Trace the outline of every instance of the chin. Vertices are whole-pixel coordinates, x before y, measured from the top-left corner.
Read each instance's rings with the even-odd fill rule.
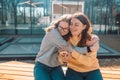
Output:
[[[76,33],[72,33],[72,35],[76,35]]]
[[[66,34],[61,34],[63,36]]]
[[[61,35],[63,36],[67,35],[65,34]]]

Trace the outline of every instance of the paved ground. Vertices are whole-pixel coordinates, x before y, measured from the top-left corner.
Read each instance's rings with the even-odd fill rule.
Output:
[[[101,42],[109,47],[114,49],[120,52],[120,35],[98,35],[100,39]]]
[[[98,35],[100,39],[100,41],[111,48],[113,48],[113,49],[118,51],[119,53],[120,51],[120,35]],[[120,58],[114,58],[110,59],[99,59],[100,63],[100,66],[103,67],[110,67],[110,66],[119,68],[120,70]]]
[[[0,80],[34,80],[33,72],[34,64],[28,63],[29,62],[17,61],[4,61],[6,62],[1,62],[0,65]],[[120,73],[120,68],[118,67],[119,68],[115,67],[101,67],[100,69],[103,77],[104,79],[105,80],[120,80],[120,75],[119,77]],[[65,73],[67,68],[63,66],[64,67],[62,67],[64,71]]]
[[[100,42],[108,46],[109,47],[114,49],[115,50],[119,51],[120,53],[120,35],[98,35],[100,39]],[[105,67],[109,66],[110,68],[110,66],[119,67],[120,69],[120,57],[119,59],[117,58],[118,59],[113,58],[111,59],[100,59],[99,62],[100,60],[100,65],[101,67]],[[34,63],[33,59],[32,61],[31,59],[30,64],[31,62]],[[32,40],[33,40],[33,39],[32,38]],[[23,48],[23,47],[22,46],[22,48]]]

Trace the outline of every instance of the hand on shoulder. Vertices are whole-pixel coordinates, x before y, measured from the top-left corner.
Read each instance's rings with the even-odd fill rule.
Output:
[[[99,41],[99,37],[97,35],[93,34],[92,35],[91,40],[88,40],[86,43],[87,46],[92,46],[97,42]]]

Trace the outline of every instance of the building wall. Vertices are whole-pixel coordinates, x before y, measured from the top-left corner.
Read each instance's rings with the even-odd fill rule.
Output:
[[[72,14],[76,12],[84,12],[84,1],[80,1],[79,3],[76,1],[62,1],[64,2],[59,1],[55,1],[55,3],[53,0],[52,5],[52,15],[51,13],[52,17],[52,21],[53,20],[64,14]]]

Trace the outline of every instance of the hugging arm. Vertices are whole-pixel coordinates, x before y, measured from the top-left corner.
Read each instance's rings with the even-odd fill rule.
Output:
[[[99,48],[99,39],[97,36],[95,39],[95,37],[90,41],[88,42],[93,44],[90,46],[89,45],[90,51],[90,53],[87,49],[87,52],[81,52],[83,51],[82,48],[78,47],[74,47],[74,48],[71,53],[71,54],[72,55],[67,57],[72,57],[71,56],[75,58],[77,58],[75,59],[79,61],[82,62],[80,61],[86,61],[86,63],[91,63],[91,60],[94,58],[96,58],[97,52]],[[59,60],[61,58],[62,59],[62,57],[60,54],[59,56]],[[59,53],[62,54],[63,54],[63,52]],[[92,41],[92,42],[91,43],[91,41]],[[66,51],[66,53],[67,53],[67,52]],[[65,57],[63,57],[63,58],[64,58]],[[70,58],[68,58],[68,59],[69,59]],[[64,63],[64,60],[63,61]],[[83,63],[84,63],[85,62],[83,62]],[[61,61],[62,61],[62,60],[61,60]]]
[[[77,60],[80,64],[83,64],[87,66],[91,66],[94,65],[95,62],[93,61],[95,60],[97,56],[97,52],[99,48],[99,42],[98,40],[95,44],[94,42],[94,45],[90,47],[93,48],[94,48],[93,51],[87,53],[83,55],[84,54],[79,54],[77,51],[73,50],[71,54],[71,56]]]
[[[57,29],[55,29],[51,30],[48,34],[47,32],[48,39],[52,44],[56,45],[58,49],[62,49],[64,50],[67,49],[66,50],[71,52],[72,51],[72,47],[67,43],[68,42],[64,40],[60,34]],[[87,47],[81,47],[81,50],[85,52],[87,52]],[[67,48],[65,48],[66,46]]]

